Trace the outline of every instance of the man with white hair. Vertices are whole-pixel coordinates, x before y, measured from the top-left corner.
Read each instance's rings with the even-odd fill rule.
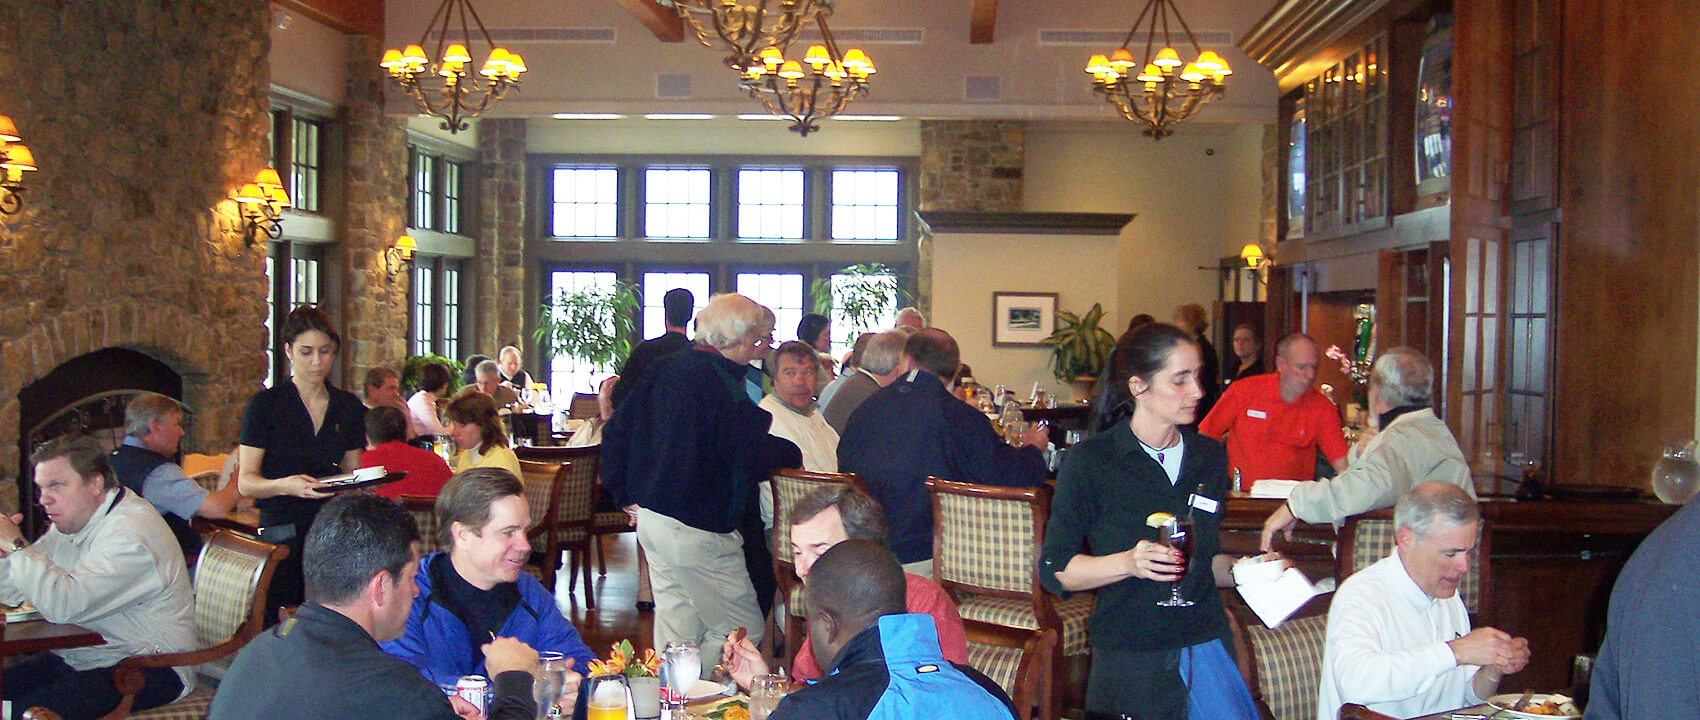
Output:
[[[195,516],[215,519],[228,517],[241,498],[235,482],[210,492],[186,476],[181,467],[174,461],[186,432],[183,425],[183,406],[171,398],[155,393],[144,393],[133,398],[125,408],[125,436],[120,446],[112,452],[109,462],[120,484],[143,498],[159,512],[177,540],[187,563],[194,563],[202,545],[200,535],[191,524]]]
[[[824,405],[823,415],[829,425],[838,433],[843,432],[853,411],[878,390],[891,384],[909,370],[903,359],[903,351],[907,335],[899,331],[888,331],[874,335],[863,350],[857,368]]]
[[[521,391],[532,385],[532,379],[528,372],[522,369],[521,365],[522,359],[521,352],[517,346],[509,345],[501,348],[497,359],[500,380],[501,384],[516,391]]]
[[[1337,477],[1296,486],[1287,503],[1271,515],[1262,532],[1262,549],[1270,551],[1276,531],[1289,535],[1298,522],[1344,524],[1346,517],[1390,506],[1407,490],[1424,483],[1438,482],[1456,486],[1473,498],[1475,493],[1467,463],[1452,433],[1430,408],[1433,382],[1433,367],[1420,352],[1400,346],[1384,352],[1374,364],[1368,391],[1369,409],[1378,432],[1361,439],[1348,458],[1349,467]]]
[[[1346,579],[1335,594],[1328,618],[1317,709],[1317,720],[1335,720],[1343,703],[1362,704],[1379,713],[1405,719],[1481,703],[1495,693],[1503,676],[1523,670],[1530,656],[1528,641],[1490,627],[1473,629],[1457,589],[1467,573],[1479,539],[1481,522],[1476,500],[1457,486],[1429,482],[1402,496],[1394,513],[1396,548],[1392,554]]]
[[[895,315],[894,328],[909,328],[915,332],[927,328],[927,323],[924,314],[918,309],[912,306],[900,309]]]

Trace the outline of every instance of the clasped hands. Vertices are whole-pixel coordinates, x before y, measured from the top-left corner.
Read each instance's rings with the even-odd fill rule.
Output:
[[[1474,665],[1493,668],[1503,674],[1509,675],[1520,671],[1527,666],[1530,658],[1530,650],[1528,641],[1492,627],[1476,628],[1468,634],[1447,643],[1459,665]]]

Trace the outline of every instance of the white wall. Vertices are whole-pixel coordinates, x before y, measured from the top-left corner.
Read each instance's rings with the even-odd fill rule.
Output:
[[[271,49],[268,58],[272,84],[305,94],[334,106],[343,103],[346,79],[347,39],[342,33],[292,11],[274,10],[271,30]],[[278,28],[282,18],[287,18],[287,28]]]

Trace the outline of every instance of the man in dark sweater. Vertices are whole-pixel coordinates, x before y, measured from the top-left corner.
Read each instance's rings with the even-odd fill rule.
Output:
[[[1613,720],[1628,718],[1693,717],[1696,697],[1700,697],[1700,673],[1695,648],[1700,642],[1700,619],[1693,610],[1700,601],[1700,554],[1693,549],[1700,538],[1700,502],[1691,502],[1663,523],[1641,543],[1619,575],[1611,595],[1607,618],[1607,631],[1593,671],[1585,718]]]
[[[1021,447],[1012,447],[999,439],[984,414],[952,395],[945,385],[960,363],[958,345],[945,331],[933,327],[911,335],[904,345],[904,362],[909,370],[892,384],[876,392],[851,415],[838,444],[839,471],[859,474],[887,514],[890,547],[907,572],[931,578],[933,514],[925,483],[928,475],[959,482],[1006,486],[1036,486],[1044,482],[1047,469],[1041,449],[1049,443],[1049,429],[1034,425],[1021,435]]]
[[[307,601],[292,618],[263,633],[242,650],[220,684],[209,713],[209,720],[306,720],[310,718],[424,719],[443,720],[476,716],[476,709],[460,697],[448,697],[408,663],[383,652],[376,642],[401,636],[417,587],[415,583],[417,527],[406,511],[390,500],[359,493],[334,499],[322,507],[305,542],[305,581]],[[531,686],[538,653],[518,641],[506,637],[482,646],[495,694],[484,716],[494,720],[523,720],[536,716]]]
[[[694,295],[686,288],[674,288],[663,295],[664,325],[666,330],[662,335],[645,340],[632,351],[618,373],[619,380],[612,391],[612,402],[617,407],[643,377],[650,366],[662,357],[690,348],[692,344],[686,333],[686,328],[691,319],[694,303]]]

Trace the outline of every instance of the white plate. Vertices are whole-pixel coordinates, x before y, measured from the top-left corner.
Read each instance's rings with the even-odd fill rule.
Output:
[[[1497,695],[1488,699],[1488,703],[1495,708],[1504,711],[1507,717],[1522,718],[1581,718],[1581,713],[1577,711],[1570,697],[1562,694],[1545,694],[1537,693],[1530,696],[1529,704],[1533,705],[1549,700],[1558,703],[1565,712],[1558,715],[1544,715],[1525,712],[1510,709],[1522,696],[1521,692]]]
[[[695,700],[727,694],[728,690],[726,686],[714,683],[708,680],[699,680],[691,688],[687,695],[687,700]]]
[[[26,610],[7,610],[5,613],[5,623],[13,623],[41,619],[41,614],[39,610],[33,608]]]

